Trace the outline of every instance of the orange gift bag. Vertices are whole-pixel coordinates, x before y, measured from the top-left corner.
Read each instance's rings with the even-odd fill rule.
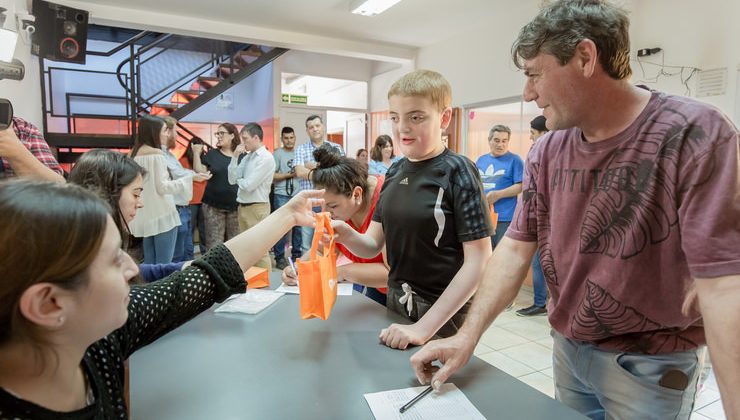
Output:
[[[497,226],[498,218],[498,214],[495,212],[493,204],[490,204],[490,214],[492,225],[492,227],[495,233],[495,231]]]
[[[268,271],[264,268],[253,266],[248,269],[244,274],[245,280],[247,283],[247,287],[251,289],[254,288],[264,288],[270,286],[269,277]]]
[[[337,295],[336,255],[333,229],[331,225],[331,218],[328,212],[316,213],[316,225],[308,261],[298,260],[296,264],[300,294],[300,314],[302,320],[316,317],[326,320],[329,316]],[[321,256],[317,254],[324,231],[332,238],[328,247],[324,247]]]

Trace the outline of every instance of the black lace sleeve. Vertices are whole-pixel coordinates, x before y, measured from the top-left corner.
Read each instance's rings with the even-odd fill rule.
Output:
[[[124,326],[108,337],[118,342],[124,359],[138,349],[152,342],[196,316],[217,302],[221,302],[234,293],[245,293],[246,285],[242,271],[230,251],[223,245],[218,245],[210,250],[204,257],[193,262],[192,265],[161,280],[149,284],[132,286],[130,293],[129,314],[128,320]]]

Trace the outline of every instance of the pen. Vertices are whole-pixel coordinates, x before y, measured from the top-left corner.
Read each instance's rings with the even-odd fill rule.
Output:
[[[429,387],[415,397],[410,401],[401,407],[399,411],[401,413],[403,413],[409,409],[416,403],[424,397],[433,391],[433,387],[429,385]]]
[[[297,280],[298,274],[296,268],[292,259],[291,256],[287,256],[288,261],[291,267],[291,268],[295,274]]]

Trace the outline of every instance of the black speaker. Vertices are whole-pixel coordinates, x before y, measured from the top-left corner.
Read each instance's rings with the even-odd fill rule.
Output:
[[[76,9],[40,0],[33,0],[32,12],[36,19],[35,23],[36,31],[32,36],[32,53],[50,60],[85,64],[89,13],[83,10]]]

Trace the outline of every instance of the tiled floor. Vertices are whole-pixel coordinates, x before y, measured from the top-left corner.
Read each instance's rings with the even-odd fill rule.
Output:
[[[483,336],[475,350],[475,355],[481,359],[547,395],[553,398],[554,392],[552,362],[552,339],[550,335],[550,326],[545,316],[521,317],[516,315],[515,310],[531,305],[532,299],[531,292],[522,289],[512,309],[501,314]],[[691,418],[692,420],[725,419],[716,380],[711,368],[707,368],[707,377],[695,403],[695,410]]]

